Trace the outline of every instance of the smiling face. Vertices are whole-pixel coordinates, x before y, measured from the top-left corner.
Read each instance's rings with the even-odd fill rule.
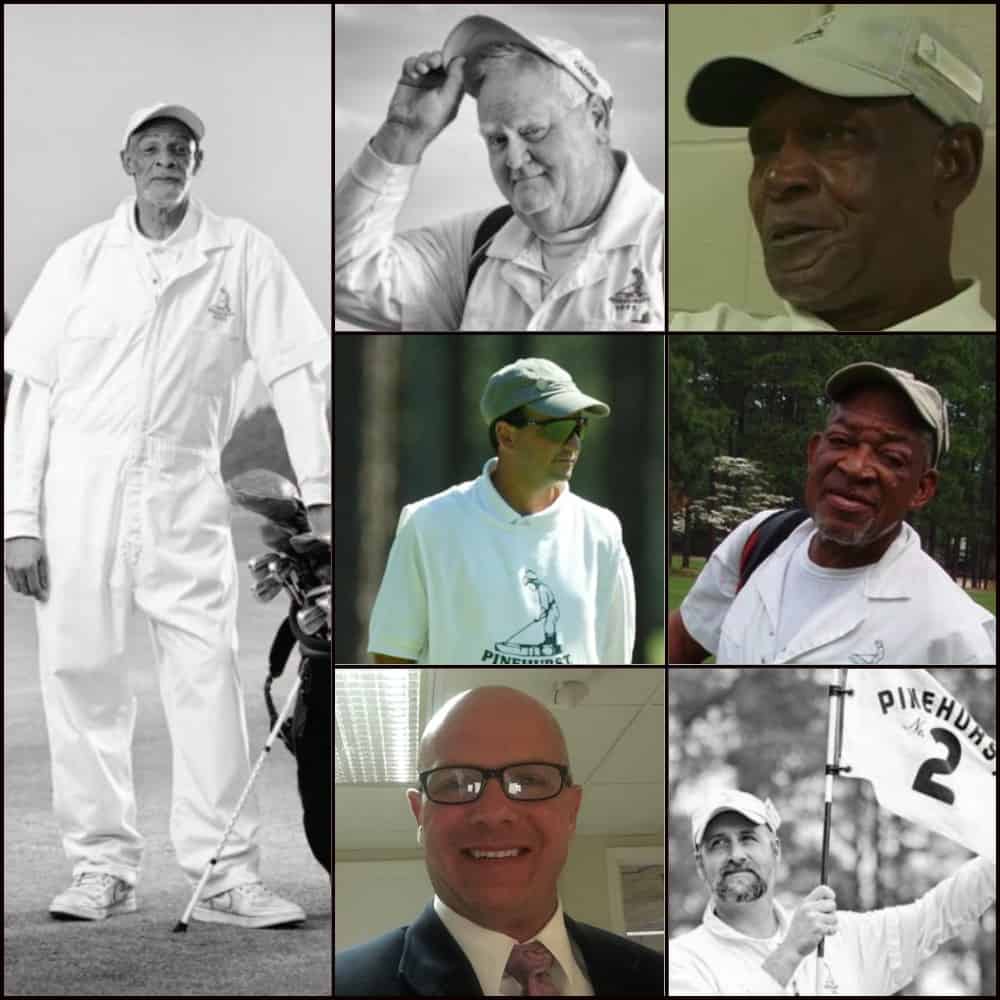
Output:
[[[187,198],[191,183],[201,164],[203,155],[189,129],[180,122],[172,119],[155,119],[146,123],[130,137],[127,148],[122,154],[122,161],[125,172],[134,178],[137,198],[158,208],[174,208]]]
[[[766,272],[775,292],[792,304],[822,317],[837,329],[881,329],[939,303],[956,293],[949,262],[954,211],[975,185],[982,159],[981,133],[973,126],[946,127],[909,98],[852,100],[824,94],[777,76],[768,95],[762,102],[747,134],[754,163],[748,186],[750,210],[762,242]],[[784,233],[793,226],[810,228],[808,232]]]
[[[513,801],[505,795],[496,778],[490,778],[478,800],[464,804],[433,803],[420,791],[411,788],[407,793],[415,819],[422,827],[428,874],[438,896],[451,908],[476,923],[523,940],[540,930],[556,910],[558,877],[564,866],[583,791],[579,786],[565,787],[556,797],[540,801]],[[555,719],[540,703],[520,692],[504,687],[483,687],[461,694],[446,704],[431,721],[421,742],[420,770],[462,763],[490,768],[526,761],[569,764],[565,744]],[[476,859],[472,850],[498,852],[520,849],[517,857]]]
[[[528,64],[501,64],[490,71],[478,94],[478,112],[480,127],[489,156],[490,167],[498,187],[521,220],[536,233],[553,234],[581,226],[591,219],[605,195],[615,168],[611,156],[607,115],[600,99],[592,96],[570,109],[551,74]]]
[[[938,473],[928,467],[927,449],[920,431],[920,421],[908,400],[900,393],[888,388],[870,387],[857,391],[837,404],[825,432],[814,434],[809,441],[805,504],[815,522],[822,545],[835,560],[828,565],[860,565],[877,560],[891,541],[893,531],[909,511],[923,508],[935,495]]]
[[[780,844],[766,825],[757,823],[732,810],[717,815],[708,826],[702,839],[698,857],[701,874],[716,900],[725,904],[750,903],[773,893],[777,866],[780,858]]]

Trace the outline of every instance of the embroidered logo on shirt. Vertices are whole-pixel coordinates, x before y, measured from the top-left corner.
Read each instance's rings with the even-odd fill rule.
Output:
[[[633,280],[608,298],[613,308],[615,321],[639,323],[651,323],[650,299],[644,275],[640,267],[636,266],[631,268]]]
[[[525,569],[521,582],[524,586],[534,590],[539,606],[539,614],[503,640],[494,643],[492,649],[484,649],[481,662],[509,664],[563,664],[572,662],[571,656],[564,653],[563,642],[557,628],[560,615],[558,603],[552,590],[530,569]]]
[[[230,307],[230,295],[223,285],[219,290],[214,303],[208,306],[208,310],[216,320],[221,321],[231,318],[235,315]]]
[[[881,640],[875,641],[875,651],[870,654],[852,653],[849,658],[851,663],[869,665],[882,662],[885,658],[885,647]]]

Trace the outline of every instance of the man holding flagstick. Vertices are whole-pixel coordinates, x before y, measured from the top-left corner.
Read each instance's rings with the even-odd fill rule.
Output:
[[[941,945],[979,918],[996,900],[995,839],[995,741],[977,724],[967,709],[925,670],[856,668],[834,672],[838,682],[831,689],[831,708],[842,697],[843,715],[832,712],[828,750],[823,877],[831,817],[833,776],[869,777],[883,806],[956,840],[980,854],[913,903],[865,913],[837,912],[834,890],[819,884],[792,914],[773,898],[781,846],[777,833],[781,820],[773,804],[738,790],[708,796],[692,816],[692,836],[698,870],[712,894],[700,927],[669,942],[669,995],[838,995],[870,996],[891,995],[906,985]],[[816,954],[819,943],[824,942],[825,955]]]

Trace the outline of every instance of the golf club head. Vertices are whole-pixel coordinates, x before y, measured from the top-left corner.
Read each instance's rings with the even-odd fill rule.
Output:
[[[299,626],[306,635],[314,635],[322,627],[326,624],[326,611],[317,605],[311,605],[297,612],[296,617]]]
[[[249,559],[247,564],[253,581],[257,582],[268,576],[270,572],[270,565],[273,560],[273,553],[265,553]]]
[[[251,591],[256,600],[262,603],[267,603],[274,599],[283,590],[282,582],[272,575],[269,575],[263,579],[254,582],[251,587]]]

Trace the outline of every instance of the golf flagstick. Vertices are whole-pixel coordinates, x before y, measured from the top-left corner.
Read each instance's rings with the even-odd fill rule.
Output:
[[[829,686],[828,734],[825,777],[824,814],[824,826],[822,847],[820,884],[825,885],[827,881],[827,870],[831,828],[834,778],[837,774],[850,769],[840,767],[840,760],[843,730],[844,697],[848,692],[846,688],[848,668],[838,668],[837,683]],[[817,952],[815,995],[822,996],[822,972],[825,938],[819,941]]]
[[[173,929],[173,933],[185,933],[194,908],[215,865],[232,831],[252,786],[285,720],[291,711],[302,683],[302,675],[301,670],[297,676],[284,705],[252,770],[248,781],[237,803],[234,813],[226,827],[209,863],[205,868],[200,879],[180,920]]]

